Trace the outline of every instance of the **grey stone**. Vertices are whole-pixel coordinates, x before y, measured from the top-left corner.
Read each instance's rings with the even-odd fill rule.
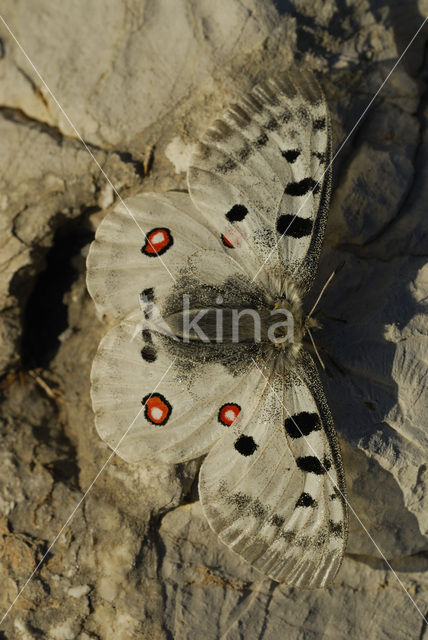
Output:
[[[8,608],[74,509],[78,509],[1,627],[4,639],[101,640],[183,638],[423,638],[427,630],[414,603],[426,613],[427,491],[426,301],[427,295],[427,128],[426,71],[423,66],[426,29],[421,33],[355,130],[354,126],[426,14],[426,2],[327,2],[231,0],[227,2],[117,2],[57,5],[6,2],[1,13],[61,105],[61,110],[3,25],[0,50],[0,364],[2,404],[0,411],[0,615]],[[328,370],[322,377],[342,445],[349,500],[353,510],[346,558],[333,588],[309,593],[273,583],[248,566],[219,541],[204,519],[195,488],[200,460],[175,467],[129,465],[111,454],[94,430],[89,394],[90,367],[99,340],[111,324],[97,316],[85,288],[85,255],[95,227],[119,198],[136,192],[186,188],[186,155],[206,127],[225,105],[257,81],[297,60],[318,71],[332,111],[335,150],[341,150],[334,164],[335,188],[319,273],[308,309],[333,268],[346,261],[320,302],[317,344]],[[65,112],[88,145],[85,149]]]

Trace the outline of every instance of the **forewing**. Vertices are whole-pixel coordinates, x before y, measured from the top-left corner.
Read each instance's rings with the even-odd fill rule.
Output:
[[[225,544],[265,574],[280,582],[307,588],[323,587],[332,582],[342,560],[347,534],[347,519],[343,475],[338,444],[331,422],[331,418],[319,387],[315,397],[307,382],[308,371],[312,380],[313,370],[305,357],[292,376],[288,376],[285,385],[281,375],[275,373],[265,374],[269,381],[252,418],[239,432],[232,425],[225,437],[211,449],[200,470],[200,495],[203,507],[211,526]]]
[[[200,213],[193,205],[187,193],[170,192],[163,194],[141,194],[127,199],[125,203],[119,203],[113,212],[109,213],[100,225],[90,249],[87,262],[87,283],[88,289],[99,311],[120,318],[139,308],[139,295],[146,291],[146,297],[152,297],[152,290],[155,286],[157,299],[165,299],[171,291],[180,270],[186,267],[188,256],[202,247],[223,251],[221,243],[206,227]]]
[[[330,128],[328,110],[321,88],[311,73],[303,70],[291,71],[259,85],[237,103],[229,108],[207,131],[192,157],[188,173],[190,195],[230,253],[245,266],[251,277],[263,267],[258,276],[262,282],[270,270],[290,276],[303,289],[309,288],[315,272],[326,220],[330,189]]]

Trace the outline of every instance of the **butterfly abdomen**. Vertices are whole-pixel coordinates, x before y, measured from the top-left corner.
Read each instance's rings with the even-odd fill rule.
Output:
[[[204,343],[222,342],[229,343],[271,343],[274,347],[286,342],[292,342],[295,338],[297,329],[297,339],[301,340],[302,322],[300,313],[295,315],[285,306],[272,308],[255,309],[246,307],[240,308],[227,308],[223,307],[211,308],[199,308],[186,310],[167,316],[166,321],[175,336],[184,341],[200,341]]]

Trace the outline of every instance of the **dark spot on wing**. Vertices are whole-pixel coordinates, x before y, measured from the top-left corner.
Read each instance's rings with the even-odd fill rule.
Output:
[[[142,337],[144,341],[151,344],[153,342],[151,334],[149,330],[148,329],[144,329],[142,332]]]
[[[285,428],[289,436],[293,439],[308,435],[315,431],[319,431],[321,428],[321,423],[318,414],[313,412],[311,413],[306,411],[293,415],[285,420]]]
[[[324,526],[319,532],[314,541],[313,542],[313,546],[317,547],[318,548],[322,547],[326,542],[328,538],[328,534],[327,530]]]
[[[220,164],[217,165],[216,170],[220,173],[226,173],[230,172],[235,169],[238,165],[237,164],[232,158],[228,158],[224,163]]]
[[[241,512],[247,508],[251,501],[251,497],[241,492],[237,492],[230,495],[225,492],[225,498],[228,503],[232,504]]]
[[[305,492],[303,492],[300,496],[296,503],[296,507],[315,507],[317,504],[316,500],[309,494]]]
[[[285,189],[285,193],[292,196],[302,196],[313,190],[315,194],[317,186],[319,190],[319,185],[312,177],[308,177],[296,182],[292,182],[288,183]]]
[[[308,546],[312,546],[313,542],[313,538],[312,538],[308,536],[299,536],[301,537],[296,537],[295,542],[296,546],[303,548],[307,548]]]
[[[173,410],[172,406],[162,394],[153,392],[147,395],[141,400],[144,407],[144,413],[146,420],[152,424],[161,426],[166,424]]]
[[[336,523],[331,520],[329,520],[329,532],[336,537],[342,537],[343,533],[342,528],[342,522]]]
[[[226,218],[231,222],[239,222],[243,220],[248,213],[248,210],[246,206],[240,204],[236,204],[225,214]]]
[[[253,455],[258,447],[253,438],[250,436],[241,435],[235,442],[234,445],[235,449],[243,456],[248,456]]]
[[[153,346],[149,345],[145,345],[141,351],[141,355],[144,360],[148,362],[154,362],[157,358],[157,354],[156,350]]]
[[[257,498],[250,503],[249,508],[250,513],[255,517],[260,520],[264,519],[268,512],[268,510]]]
[[[303,471],[310,473],[313,473],[317,475],[321,475],[327,472],[331,466],[330,462],[326,459],[322,463],[318,458],[314,456],[306,456],[302,457],[297,457],[296,462],[297,466]]]
[[[296,533],[292,531],[282,531],[280,535],[281,535],[282,538],[288,542],[292,542],[294,541],[296,537]]]
[[[289,122],[292,118],[292,114],[291,114],[290,110],[286,109],[287,110],[283,109],[285,110],[283,111],[277,116],[281,124],[285,124]]]
[[[151,286],[150,288],[147,288],[142,291],[141,296],[147,299],[148,301],[153,302],[154,300],[154,290]]]
[[[267,143],[269,139],[266,133],[263,133],[259,135],[259,136],[255,141],[255,146],[257,147],[261,147],[267,144]]]
[[[273,117],[271,117],[264,126],[269,131],[273,131],[277,130],[281,126],[277,119]]]
[[[251,147],[248,145],[244,145],[246,146],[241,147],[237,153],[237,156],[240,161],[243,162],[248,158],[252,151]]]
[[[321,117],[323,118],[318,118],[314,120],[313,124],[313,128],[317,130],[321,130],[325,128],[326,126],[326,121],[325,117]]]
[[[326,161],[326,153],[324,152],[319,152],[316,151],[312,152],[312,155],[320,160],[320,163],[325,163]]]
[[[174,240],[170,230],[165,227],[160,227],[158,228],[154,228],[147,232],[145,244],[141,248],[141,253],[146,256],[152,258],[156,258],[160,256],[170,249],[174,245]]]
[[[301,238],[311,234],[313,224],[311,220],[306,218],[302,218],[298,216],[289,214],[282,214],[277,221],[277,230],[279,234],[289,236],[295,238]]]
[[[277,514],[273,514],[269,520],[269,523],[276,527],[282,527],[285,521],[285,519]]]
[[[290,163],[294,163],[297,158],[300,154],[300,150],[296,149],[290,149],[292,150],[287,150],[281,151],[282,156]]]

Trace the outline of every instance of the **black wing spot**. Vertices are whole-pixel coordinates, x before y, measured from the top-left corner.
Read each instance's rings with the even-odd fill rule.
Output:
[[[286,541],[291,543],[292,542],[296,539],[296,533],[292,531],[281,531],[280,536]]]
[[[150,320],[152,312],[154,303],[154,290],[151,286],[151,288],[147,288],[142,291],[140,295],[140,299],[142,303],[147,303],[143,309],[145,319]]]
[[[313,128],[317,130],[321,130],[325,128],[326,126],[326,118],[324,117],[320,118],[318,118],[314,120],[313,124]]]
[[[142,332],[142,337],[144,341],[150,344],[152,344],[153,340],[150,332],[148,329],[144,329]]]
[[[253,438],[250,436],[241,435],[235,442],[234,445],[235,449],[243,456],[250,456],[255,452],[258,447]]]
[[[284,110],[278,114],[277,118],[278,118],[281,124],[285,124],[289,122],[292,118],[293,117],[291,112],[287,109]]]
[[[255,499],[250,503],[249,508],[250,513],[256,518],[260,520],[266,519],[265,518],[268,512],[267,508],[263,506],[259,499]]]
[[[290,417],[285,420],[285,428],[288,434],[292,438],[298,438],[303,436],[307,436],[313,432],[321,429],[321,423],[318,414],[314,412],[310,413],[305,411]]]
[[[240,161],[243,162],[249,157],[252,152],[252,148],[248,145],[246,145],[239,149],[238,153],[237,151],[237,156]]]
[[[296,462],[297,466],[303,471],[310,473],[314,473],[317,475],[321,475],[327,472],[331,466],[329,461],[325,459],[323,463],[315,456],[305,456],[303,457],[297,457]]]
[[[281,151],[281,155],[290,163],[294,163],[297,158],[301,154],[300,150],[296,149],[290,149],[292,150],[287,150]]]
[[[329,520],[329,532],[334,536],[339,538],[342,537],[343,533],[342,528],[342,523],[336,523],[331,520]]]
[[[305,492],[303,492],[300,496],[296,503],[295,507],[316,507],[317,503],[315,499],[309,494]]]
[[[285,519],[277,514],[273,514],[269,520],[269,523],[276,527],[282,527],[285,521]]]
[[[255,146],[257,147],[261,147],[267,144],[267,143],[269,139],[266,133],[262,133],[255,141]]]
[[[243,221],[247,214],[248,214],[248,210],[246,206],[238,204],[232,207],[225,215],[227,219],[231,222],[238,222]]]
[[[228,173],[232,171],[238,166],[236,162],[231,158],[230,158],[223,163],[217,165],[216,169],[218,172],[223,174]]]
[[[277,119],[273,117],[271,117],[267,122],[265,125],[265,128],[269,131],[273,131],[277,130],[281,126]]]
[[[309,121],[309,116],[310,118],[308,111],[305,107],[301,106],[298,110],[298,117],[300,121],[303,125],[307,125]]]
[[[229,504],[233,504],[239,512],[243,513],[248,507],[251,502],[251,497],[241,492],[233,493],[235,494],[230,495],[225,491],[225,499]]]
[[[142,297],[146,299],[150,302],[153,302],[154,300],[154,291],[153,287],[149,287],[151,288],[147,288],[142,291],[141,296]]]
[[[320,163],[325,163],[326,161],[326,153],[324,152],[320,152],[314,151],[313,153],[312,151],[312,156],[317,157],[315,158],[319,159]]]
[[[277,230],[279,234],[289,236],[295,238],[301,238],[311,234],[313,225],[312,220],[289,214],[282,214],[277,221]]]
[[[292,182],[288,183],[285,189],[285,193],[289,195],[296,196],[302,196],[313,190],[315,194],[319,188],[319,184],[311,177],[308,177],[296,182]]]
[[[141,355],[144,360],[148,362],[154,362],[157,358],[157,354],[156,350],[153,346],[149,345],[143,347],[141,351]]]

